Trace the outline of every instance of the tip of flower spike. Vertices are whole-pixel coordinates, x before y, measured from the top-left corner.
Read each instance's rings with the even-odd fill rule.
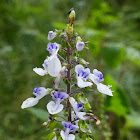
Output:
[[[69,18],[68,22],[70,25],[74,25],[73,24],[75,17],[75,10],[74,12],[73,8],[69,11],[68,15],[69,13]]]

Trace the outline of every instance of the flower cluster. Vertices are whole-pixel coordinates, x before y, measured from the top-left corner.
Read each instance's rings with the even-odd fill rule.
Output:
[[[46,50],[49,52],[50,56],[47,56],[42,65],[43,68],[33,68],[33,71],[40,76],[44,76],[49,75],[55,78],[53,82],[53,88],[38,87],[34,88],[33,93],[35,97],[31,97],[27,99],[22,103],[21,107],[22,109],[27,108],[34,106],[38,103],[40,99],[47,95],[51,95],[53,101],[47,103],[46,107],[51,118],[47,118],[49,122],[53,121],[51,120],[60,122],[63,127],[63,131],[59,129],[59,133],[51,136],[52,140],[57,140],[58,137],[60,137],[64,140],[75,140],[75,133],[83,133],[87,130],[83,130],[84,127],[89,128],[85,120],[90,120],[94,119],[97,125],[100,125],[100,120],[93,114],[88,112],[89,110],[85,107],[88,101],[84,96],[84,92],[82,97],[79,98],[73,94],[79,94],[76,90],[75,87],[70,84],[74,81],[73,85],[77,84],[80,89],[88,87],[92,88],[93,83],[97,86],[97,90],[102,93],[113,97],[112,90],[109,88],[112,86],[107,86],[102,83],[104,80],[102,72],[101,72],[94,68],[93,74],[88,67],[84,68],[85,64],[87,67],[87,63],[84,59],[80,59],[83,61],[74,60],[78,53],[83,50],[86,46],[79,35],[73,32],[73,24],[75,17],[75,11],[71,9],[69,16],[68,24],[66,30],[49,31],[48,36],[48,40],[51,41],[59,36],[62,40],[62,41],[65,46],[59,44],[55,42],[54,43],[50,42],[48,44]],[[67,86],[67,90],[63,85],[63,88],[58,88],[63,81]],[[61,49],[63,53],[64,58],[57,52]],[[65,121],[58,121],[59,117],[63,118]],[[65,116],[60,116],[56,115],[61,112]],[[71,75],[71,69],[75,72]],[[91,140],[91,136],[87,134],[87,138],[89,137]],[[46,121],[43,125],[47,125]],[[92,131],[87,131],[90,132]]]

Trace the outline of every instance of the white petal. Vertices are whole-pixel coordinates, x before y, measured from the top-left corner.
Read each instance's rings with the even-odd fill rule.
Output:
[[[54,108],[55,104],[56,106],[55,102],[51,101],[47,104],[48,113],[49,112],[51,114],[56,114],[62,111],[63,107],[62,103],[61,105],[60,103],[57,108]],[[54,109],[55,109],[55,110],[54,111]]]
[[[57,139],[56,135],[52,140],[57,140]]]
[[[78,87],[83,88],[90,86],[94,85],[90,82],[87,82],[83,81],[81,77],[77,77],[77,83]]]
[[[90,73],[89,75],[89,79],[97,85],[99,83],[97,79],[98,79],[96,75],[95,77],[95,75]]]
[[[110,86],[107,86],[101,83],[98,83],[97,86],[98,91],[104,94],[111,96],[113,96],[111,89],[110,88],[109,90]]]
[[[66,139],[65,134],[65,133],[62,129],[60,133],[60,134],[63,140],[75,140],[75,135],[71,134],[70,133]]]
[[[79,64],[75,66],[75,71],[77,74],[82,72],[83,70],[84,72],[84,67],[81,65]]]
[[[76,49],[79,51],[83,50],[84,46],[85,46],[84,42],[79,40],[80,41],[77,41],[76,45]]]
[[[87,114],[84,112],[76,112],[76,116],[81,119],[84,120],[89,119],[89,117],[85,116]]]
[[[68,135],[68,140],[75,140],[75,135],[71,134]]]
[[[62,129],[60,133],[60,134],[63,140],[65,140],[65,133]]]
[[[62,76],[60,73],[59,73],[55,80],[55,87],[54,85],[55,89],[58,88],[59,83]]]
[[[73,97],[69,97],[69,101],[75,112],[77,111],[77,103]]]
[[[50,31],[49,30],[48,36],[48,40],[53,40],[56,36],[56,32]]]
[[[39,102],[38,98],[35,98],[31,97],[27,99],[22,103],[21,107],[22,109],[34,106],[38,103],[38,100]]]
[[[43,98],[45,96],[50,93],[50,89],[42,88],[42,89],[41,93],[36,97],[39,99]]]
[[[48,68],[47,69],[49,74],[53,77],[57,77],[61,69],[61,63],[57,56],[54,56],[52,60],[48,63]]]
[[[47,71],[41,68],[36,68],[38,67],[34,68],[33,67],[33,71],[35,71],[38,75],[43,76],[48,73],[47,72]]]

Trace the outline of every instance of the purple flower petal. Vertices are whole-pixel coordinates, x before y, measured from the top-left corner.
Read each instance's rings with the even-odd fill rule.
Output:
[[[50,31],[49,30],[48,36],[48,40],[51,40],[55,38],[56,36],[56,32]]]
[[[76,46],[76,47],[78,51],[84,50],[83,49],[85,45],[83,41],[77,41]]]
[[[74,125],[70,123],[63,121],[62,122],[62,126],[63,124],[65,131],[68,127],[70,130],[70,132],[72,132],[80,127],[76,126],[78,125]]]
[[[60,92],[60,93],[56,91],[54,92],[53,90],[52,94],[51,94],[53,99],[56,100],[59,98],[61,102],[65,99],[68,98],[68,94],[64,92]]]
[[[55,41],[55,43],[48,43],[47,48],[46,47],[47,51],[49,51],[51,54],[53,51],[54,50],[58,50],[59,48],[59,43],[58,45]]]
[[[96,77],[97,75],[97,79],[99,83],[100,82],[104,81],[103,74],[99,71],[96,69],[94,69],[93,72]]]

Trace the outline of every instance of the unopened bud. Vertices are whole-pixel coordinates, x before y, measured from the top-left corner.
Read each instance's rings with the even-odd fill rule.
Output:
[[[69,24],[71,27],[73,25],[75,18],[75,12],[72,8],[69,13],[68,25]]]
[[[49,31],[48,36],[48,40],[52,40],[56,37],[57,33],[52,31]]]
[[[76,39],[76,49],[79,51],[83,50],[83,49],[85,45],[80,36],[77,36]]]
[[[73,10],[71,10],[69,14],[69,18],[71,19],[75,18],[75,11]]]

